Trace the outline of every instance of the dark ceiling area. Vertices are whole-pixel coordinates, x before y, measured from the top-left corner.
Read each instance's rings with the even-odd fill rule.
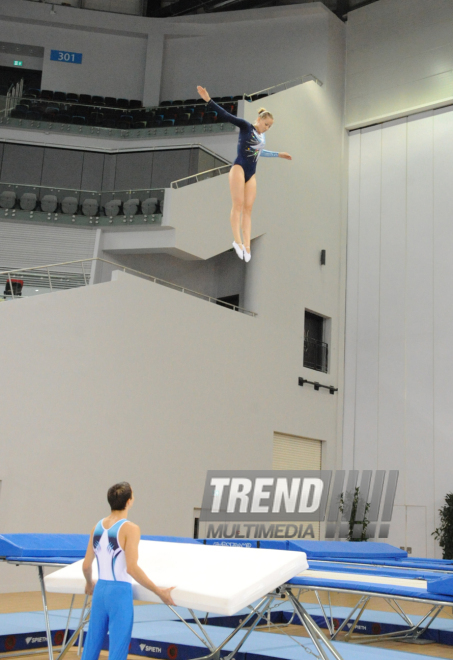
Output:
[[[147,9],[147,16],[152,17],[172,17],[190,14],[205,13],[209,13],[256,8],[278,6],[290,4],[305,4],[314,0],[148,0]],[[325,5],[336,15],[343,21],[347,20],[348,13],[354,10],[370,4],[379,0],[322,0]]]

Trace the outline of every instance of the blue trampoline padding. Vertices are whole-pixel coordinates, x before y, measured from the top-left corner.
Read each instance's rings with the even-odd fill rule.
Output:
[[[344,659],[351,660],[388,660],[413,660],[415,654],[386,648],[374,648],[358,644],[354,644],[342,642],[334,642],[333,646]],[[312,650],[310,654],[294,642],[291,647],[284,647],[267,651],[251,652],[247,653],[247,660],[268,660],[271,658],[278,660],[313,660],[313,656],[320,657],[310,639],[305,638],[301,638],[300,642],[306,647]],[[432,656],[421,655],[417,654],[417,660],[432,660]],[[328,653],[328,657],[333,659],[332,653]],[[278,635],[268,635],[271,636],[280,636]]]
[[[40,558],[44,557],[48,558],[53,557],[71,557],[79,559],[84,557],[89,539],[89,535],[77,534],[7,534],[5,535],[0,535],[0,557],[16,558],[17,557]]]
[[[188,537],[165,536],[151,535],[142,535],[141,538],[142,540],[157,541],[166,542],[181,543],[198,544],[199,540]]]
[[[155,657],[176,657],[180,660],[200,657],[200,649],[204,651],[201,655],[206,655],[208,652],[206,648],[184,624],[180,622],[167,621],[154,624],[135,624],[133,630],[133,642],[130,653],[134,653],[134,647],[144,643],[156,649],[151,654]],[[273,634],[265,635],[259,632],[252,632],[235,657],[239,660],[245,660],[249,653],[273,652],[277,658],[281,650],[295,645],[294,641],[285,635]],[[219,645],[234,629],[206,625],[204,628],[215,645]],[[240,640],[245,635],[247,631],[239,631],[224,647],[225,651],[230,652],[234,650]],[[168,645],[170,643],[175,647],[176,655],[167,654]]]
[[[421,588],[420,589],[411,587],[396,585],[340,580],[331,581],[325,578],[316,578],[312,576],[306,577],[298,576],[288,581],[288,584],[299,586],[322,587],[326,588],[332,591],[339,589],[358,592],[363,591],[392,596],[398,596],[414,598],[420,600],[432,600],[448,602],[448,604],[453,604],[453,597],[428,592],[427,589]]]
[[[234,538],[230,539],[224,538],[210,538],[208,539],[199,539],[199,542],[207,545],[228,546],[232,546],[253,548],[270,549],[287,550],[289,549],[287,540],[272,540],[250,539],[242,539]]]
[[[61,564],[71,564],[76,562],[83,558],[84,554],[83,553],[82,557],[27,557],[7,556],[5,560],[12,562],[16,562],[17,564],[34,562],[35,563],[44,565]]]
[[[429,580],[427,584],[427,591],[434,594],[440,594],[446,596],[453,596],[453,575],[445,577],[434,579]]]
[[[368,542],[349,542],[327,541],[303,540],[288,540],[288,550],[300,551],[305,552],[308,559],[313,558],[326,558],[330,559],[339,558],[349,558],[394,559],[407,557],[407,552],[386,543]]]
[[[328,571],[354,574],[359,575],[374,575],[386,577],[391,577],[409,579],[432,580],[439,579],[438,574],[429,570],[411,569],[409,570],[399,566],[388,567],[380,565],[352,565],[348,563],[343,564],[339,562],[319,561],[308,561],[310,570]]]
[[[338,557],[327,557],[326,560],[334,562],[343,562],[346,558],[348,563],[366,564],[380,566],[392,566],[406,568],[416,568],[440,571],[451,572],[453,571],[453,566],[452,562],[445,560],[439,560],[423,558],[416,558],[412,559],[408,558],[399,560],[400,559],[378,559],[356,558],[351,557],[347,558]]]

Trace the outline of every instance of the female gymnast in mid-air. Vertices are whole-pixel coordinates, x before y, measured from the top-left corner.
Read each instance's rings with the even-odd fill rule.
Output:
[[[155,585],[138,565],[138,546],[140,538],[140,528],[127,520],[128,512],[134,501],[132,490],[127,481],[111,486],[107,495],[111,510],[110,515],[100,521],[92,531],[82,568],[86,581],[85,594],[93,595],[89,627],[83,653],[82,660],[98,660],[107,631],[109,632],[109,660],[126,660],[130,645],[133,621],[133,609],[132,582],[133,578],[141,585],[157,594],[166,605],[174,605],[171,595],[172,588],[161,588]],[[92,562],[97,559],[99,578],[96,584],[92,578]]]
[[[198,86],[197,90],[202,99],[207,102],[210,109],[214,110],[222,121],[229,122],[239,127],[238,155],[229,173],[229,178],[232,201],[232,207],[230,219],[234,239],[233,246],[239,258],[249,262],[251,258],[250,244],[251,238],[251,214],[256,195],[256,179],[255,174],[257,161],[260,155],[267,157],[277,157],[292,160],[291,156],[285,152],[273,152],[264,150],[265,140],[264,133],[273,125],[273,115],[263,107],[259,110],[257,119],[253,125],[247,121],[230,114],[213,101],[205,88]],[[241,236],[241,214],[242,216],[242,239]]]

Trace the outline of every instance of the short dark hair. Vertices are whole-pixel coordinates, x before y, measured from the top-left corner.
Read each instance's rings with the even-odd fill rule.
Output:
[[[128,501],[132,496],[132,490],[130,484],[127,482],[122,482],[116,484],[109,488],[107,495],[108,502],[112,510],[124,510]]]

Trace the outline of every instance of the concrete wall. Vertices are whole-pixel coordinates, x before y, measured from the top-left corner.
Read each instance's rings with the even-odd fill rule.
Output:
[[[352,133],[350,139],[350,165],[346,347],[344,463],[347,468],[400,469],[400,476],[390,542],[411,548],[416,556],[442,556],[431,534],[437,524],[437,511],[452,488],[451,474],[453,419],[451,410],[453,355],[450,341],[453,332],[452,265],[451,255],[453,194],[451,184],[453,133],[453,110],[443,108]]]
[[[146,533],[192,534],[193,508],[199,506],[207,469],[271,468],[274,431],[323,441],[323,467],[341,467],[342,380],[345,235],[343,184],[344,25],[315,4],[309,7],[274,9],[290,17],[322,11],[324,50],[317,64],[324,87],[309,83],[272,96],[267,103],[277,120],[267,136],[268,149],[291,152],[294,160],[262,159],[258,166],[258,197],[254,211],[252,255],[244,281],[244,306],[259,314],[253,318],[125,274],[111,282],[2,305],[0,312],[0,379],[5,415],[0,448],[1,490],[0,523],[1,531],[86,532],[105,511],[105,490],[115,480],[130,479],[138,496],[133,517]],[[219,177],[173,192],[170,197],[161,231],[147,233],[173,236],[174,248],[189,257],[209,260],[231,248],[230,205],[227,177]],[[305,308],[331,317],[332,332],[329,374],[303,368]],[[6,591],[37,587],[29,578],[10,567],[1,566],[0,590]],[[340,387],[337,394],[298,385],[299,375]],[[108,235],[98,231],[95,251],[101,252]],[[254,121],[259,103],[246,106],[246,118]],[[320,266],[320,249],[327,249],[327,265]],[[13,355],[9,349],[12,341],[22,349]],[[297,39],[304,45],[303,20]],[[250,49],[262,39],[253,33]],[[269,83],[275,82],[275,71],[268,70]],[[317,42],[322,36],[315,29],[312,39]],[[204,22],[211,23],[218,17],[206,17]]]
[[[323,80],[326,71],[327,19],[330,13],[322,3],[205,15],[195,15],[173,19],[156,19],[112,14],[59,6],[55,7],[55,14],[50,14],[48,5],[19,0],[3,0],[0,9],[0,40],[44,46],[42,87],[74,92],[143,99],[146,104],[153,105],[164,99],[197,97],[196,85],[200,83],[209,87],[212,95],[249,93],[311,72]],[[80,65],[50,61],[50,49],[56,49],[82,53],[83,59]],[[265,63],[260,55],[265,53]]]
[[[78,150],[0,142],[0,182],[13,183],[25,185],[91,190],[124,190],[169,187],[172,181],[206,170],[206,160],[211,169],[224,163],[197,148],[192,148],[169,150],[144,150],[126,153],[108,154],[91,151]]]
[[[378,120],[406,115],[408,111],[415,112],[453,102],[452,86],[453,80],[453,7],[449,1],[441,0],[382,0],[349,13],[347,25],[346,125],[353,127],[374,123]]]

